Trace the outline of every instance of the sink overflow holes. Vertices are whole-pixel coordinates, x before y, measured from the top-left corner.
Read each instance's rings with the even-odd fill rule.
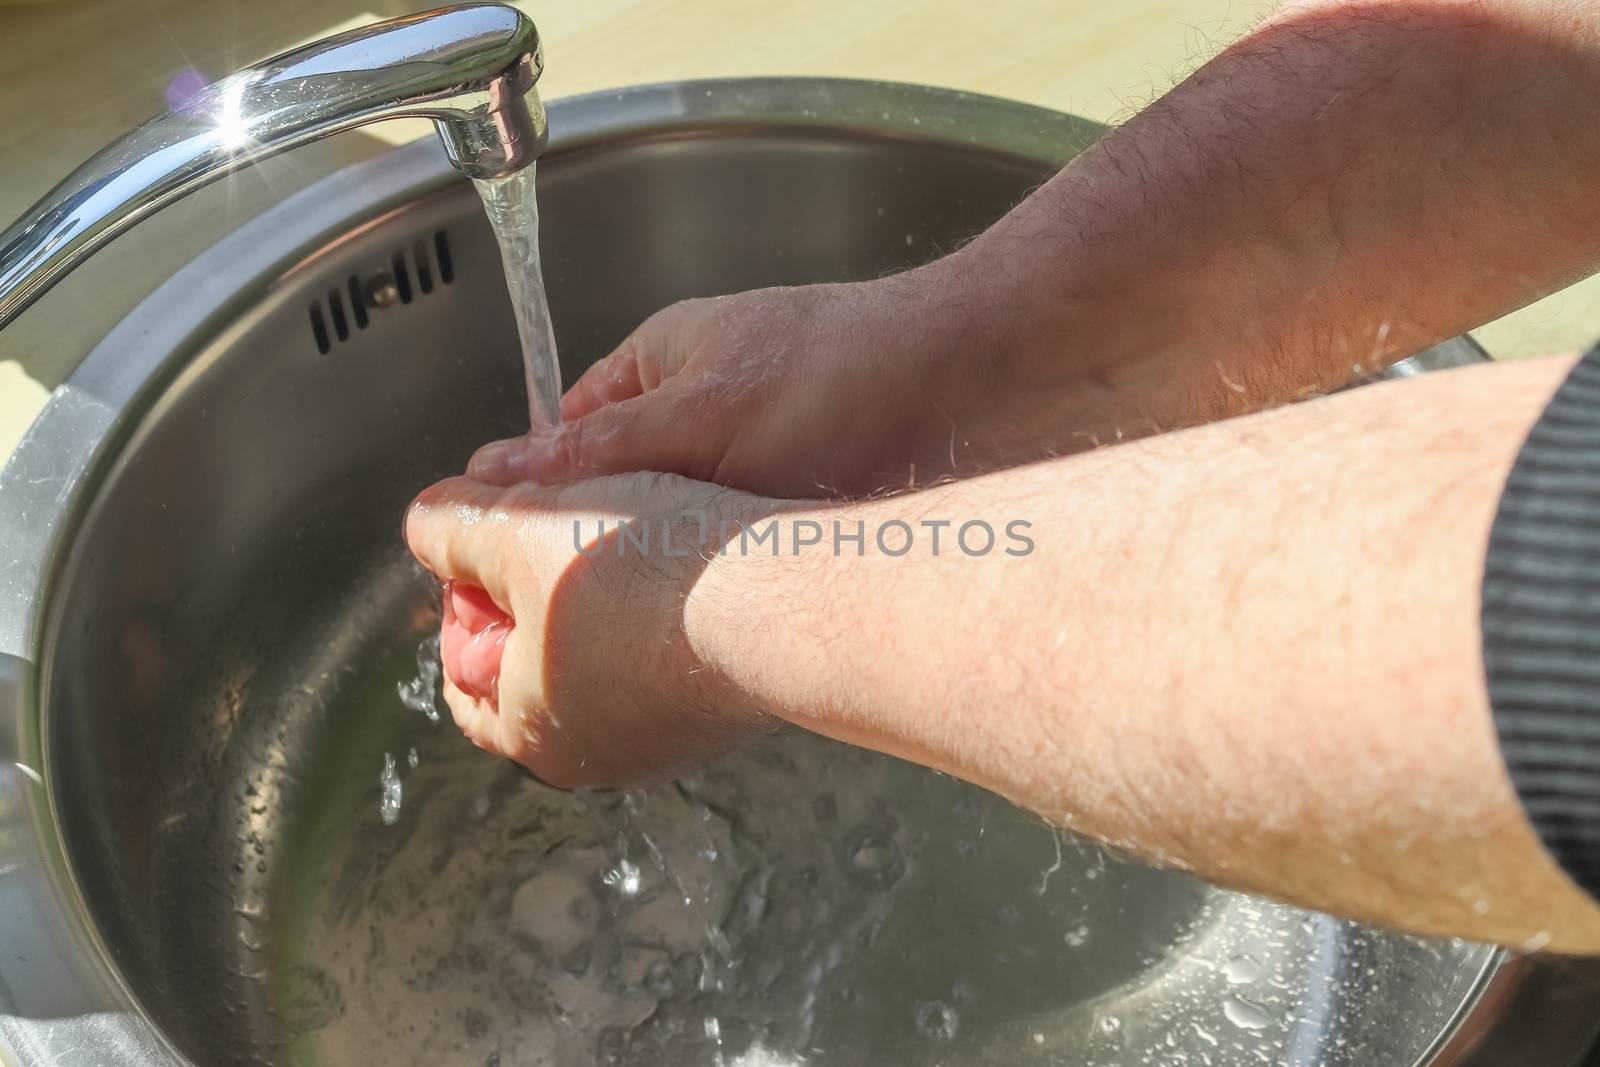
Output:
[[[364,277],[352,272],[343,287],[335,285],[321,298],[313,300],[308,308],[311,331],[318,352],[327,355],[335,344],[345,342],[354,331],[366,330],[370,321],[370,312],[389,308],[396,304],[410,304],[417,295],[428,295],[438,285],[453,284],[455,274],[447,234],[441,230],[433,233],[431,241],[420,237],[407,249],[396,250],[390,258],[389,268]]]

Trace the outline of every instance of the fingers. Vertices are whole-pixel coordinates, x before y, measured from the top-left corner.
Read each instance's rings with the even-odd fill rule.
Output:
[[[588,749],[575,741],[548,705],[545,673],[550,655],[547,617],[552,609],[543,582],[557,580],[572,554],[555,524],[529,542],[527,521],[551,505],[556,494],[526,487],[505,490],[466,478],[452,478],[434,485],[418,497],[406,517],[405,537],[416,557],[446,584],[440,633],[444,697],[459,728],[474,745],[524,764],[553,785],[580,783]],[[618,487],[592,482],[593,503],[602,504]],[[592,495],[579,490],[569,490],[574,497]]]
[[[498,706],[498,691],[504,648],[514,628],[513,620],[497,608],[483,590],[457,581],[448,584],[445,592],[441,630],[441,656],[446,676],[467,696],[488,702],[492,706]]]
[[[506,487],[521,482],[554,484],[607,474],[646,470],[704,478],[699,460],[714,451],[717,426],[695,425],[687,401],[694,384],[684,379],[675,379],[657,389],[624,401],[606,405],[549,433],[493,442],[478,450],[469,464],[469,476],[483,483]]]
[[[453,581],[448,584],[446,591],[447,609],[452,611],[463,627],[473,633],[478,633],[493,626],[510,622],[509,616],[499,608],[481,587],[462,582]]]
[[[512,630],[506,638],[499,689],[506,695],[507,706],[466,691],[446,672],[443,688],[445,700],[459,729],[473,744],[489,752],[518,761],[547,784],[569,787],[581,784],[585,756],[574,751],[568,731],[548,711],[540,672],[541,658],[520,631]]]
[[[467,694],[456,685],[447,673],[442,686],[444,698],[454,721],[465,737],[475,745],[490,752],[500,753],[498,714],[496,710],[488,701]]]
[[[689,300],[666,307],[642,323],[616,350],[589,368],[568,391],[561,402],[562,425],[553,432],[494,442],[480,448],[468,464],[469,476],[500,487],[528,481],[551,484],[611,473],[644,470],[700,476],[693,460],[708,453],[702,425],[698,432],[686,407],[694,392],[693,375],[679,375],[691,354],[700,346],[717,306],[716,300]]]
[[[419,495],[407,510],[404,533],[407,544],[420,563],[443,582],[462,581],[486,591],[490,600],[502,611],[510,602],[506,582],[505,567],[514,548],[510,517],[503,505],[504,489],[465,478],[459,477],[438,482]]]
[[[512,549],[511,525],[501,489],[457,477],[435,484],[418,497],[407,512],[405,528],[406,541],[419,561],[446,584],[440,635],[442,660],[452,712],[478,744],[482,717],[495,713],[504,646],[515,627],[511,614],[501,605],[511,603],[505,564]]]
[[[579,420],[608,405],[631,399],[652,390],[678,373],[683,367],[689,353],[698,343],[707,317],[714,313],[715,300],[688,300],[671,305],[650,316],[610,354],[591,366],[570,388],[562,399],[561,414],[565,421]]]
[[[590,367],[562,397],[560,410],[563,421],[578,420],[606,405],[633,398],[644,391],[640,378],[639,350],[636,344],[625,342],[623,346]]]

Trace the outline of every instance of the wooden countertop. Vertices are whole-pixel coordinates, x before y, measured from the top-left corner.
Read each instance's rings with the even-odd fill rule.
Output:
[[[1115,5],[1088,0],[963,0],[824,0],[784,5],[735,0],[567,0],[561,3],[520,3],[540,25],[548,60],[541,87],[548,98],[635,83],[712,76],[791,74],[867,77],[934,84],[1011,97],[1109,122],[1138,108],[1272,6],[1230,0],[1129,0]],[[73,166],[115,136],[165,107],[166,85],[187,69],[213,78],[256,59],[340,29],[432,5],[390,0],[48,0],[27,7],[0,4],[0,218],[13,219]],[[106,329],[168,274],[233,225],[310,180],[418,134],[417,127],[394,124],[346,135],[297,151],[194,196],[109,247],[0,335],[0,460],[6,455],[47,396]],[[1600,333],[1600,283],[1588,283],[1478,331],[1495,355],[1517,357],[1584,346]]]

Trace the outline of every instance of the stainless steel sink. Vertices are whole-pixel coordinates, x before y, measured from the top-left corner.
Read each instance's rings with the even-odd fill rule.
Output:
[[[112,332],[54,398],[0,478],[0,1034],[21,1064],[245,1063],[1208,1064],[1560,1063],[1592,1033],[1589,1014],[1550,1015],[1551,990],[1590,995],[1583,969],[1505,960],[1494,949],[1380,933],[1118,860],[950,779],[798,734],[773,738],[654,794],[564,795],[543,788],[400,704],[395,692],[436,609],[397,535],[402,506],[426,482],[460,469],[478,442],[517,431],[526,416],[514,333],[494,245],[473,192],[429,142],[340,173],[243,226],[167,283]],[[1094,125],[1056,113],[956,93],[868,83],[771,80],[661,86],[554,103],[539,181],[550,297],[569,379],[653,310],[680,298],[765,285],[872,276],[928,259],[984,227],[1098,133]],[[405,794],[395,825],[379,820],[378,778],[386,753],[396,759]],[[1551,1059],[1500,1061],[1495,1050],[1532,1025]],[[1477,356],[1461,341],[1407,368]]]

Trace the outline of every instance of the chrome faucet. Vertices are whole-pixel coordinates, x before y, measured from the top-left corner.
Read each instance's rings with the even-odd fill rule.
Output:
[[[222,176],[289,149],[364,124],[400,117],[432,118],[453,166],[472,178],[501,177],[525,168],[547,144],[547,119],[535,85],[542,71],[542,54],[535,25],[515,8],[486,2],[439,9],[341,34],[281,55],[217,81],[168,112],[140,126],[89,159],[0,236],[0,329],[105,243],[158,210]]]

